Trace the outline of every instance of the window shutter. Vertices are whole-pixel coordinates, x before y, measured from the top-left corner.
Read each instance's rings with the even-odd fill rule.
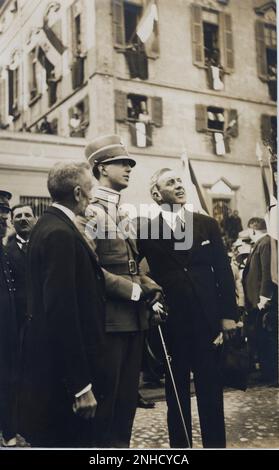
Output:
[[[155,126],[158,127],[162,127],[163,125],[163,102],[161,97],[152,97],[151,100],[151,104],[152,120]]]
[[[263,22],[260,20],[256,20],[255,26],[256,42],[257,64],[258,75],[261,80],[265,81],[268,79],[266,49],[264,31],[265,27]]]
[[[133,146],[137,146],[137,137],[136,128],[134,123],[129,123],[129,127],[131,138],[131,145]]]
[[[89,97],[90,96],[86,95],[83,100],[84,104],[84,110],[83,123],[85,124],[89,124],[90,120],[90,112],[89,101]]]
[[[70,9],[71,27],[70,32],[71,30],[71,37],[72,49],[73,61],[76,54],[77,48],[77,45],[75,33],[75,2],[71,5]]]
[[[263,143],[270,141],[271,137],[271,116],[267,115],[261,115],[261,135]]]
[[[14,98],[13,81],[13,71],[9,69],[8,70],[8,82],[9,96],[9,100],[8,111],[9,115],[13,115],[13,104]]]
[[[0,126],[4,124],[5,124],[6,120],[6,80],[4,79],[0,79]]]
[[[202,105],[196,105],[195,110],[196,108],[196,131],[199,132],[206,132],[207,130],[207,110],[206,106]]]
[[[202,11],[202,7],[193,3],[191,6],[192,16],[192,45],[193,61],[194,65],[200,66],[204,66],[204,43],[203,32]]]
[[[117,90],[115,92],[115,117],[116,121],[122,122],[126,121],[127,117],[127,94],[121,91]]]
[[[224,137],[224,143],[226,154],[229,153],[230,153],[230,138],[231,137],[228,136]]]
[[[123,0],[112,0],[112,15],[113,25],[114,43],[116,47],[119,47],[124,48],[126,44],[125,38],[124,17],[124,5]]]
[[[230,126],[230,125],[233,121],[234,123],[229,130],[229,135],[232,137],[238,137],[238,115],[237,110],[231,109],[229,109],[228,112],[228,121],[227,125]]]
[[[234,68],[234,56],[233,45],[232,22],[232,18],[230,14],[221,12],[219,14],[220,27],[220,31],[222,36],[222,40],[224,53],[224,65],[223,63],[224,68],[227,73],[231,73]]]
[[[146,146],[149,147],[147,146],[152,146],[153,142],[152,141],[152,133],[153,129],[151,124],[149,123],[147,123],[146,126]]]
[[[68,63],[69,67],[73,60],[73,5],[72,5],[68,8],[67,13],[67,46],[68,44],[67,55]]]

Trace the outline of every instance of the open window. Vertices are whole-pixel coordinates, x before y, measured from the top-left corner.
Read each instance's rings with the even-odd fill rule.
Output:
[[[29,105],[31,105],[37,101],[37,100],[40,96],[38,84],[38,63],[37,52],[37,48],[33,48],[30,52],[28,57],[29,67],[29,86],[30,100]]]
[[[84,11],[82,3],[82,0],[76,0],[70,7],[71,28],[72,40],[72,62],[71,66],[72,78],[72,85],[73,89],[81,87],[84,82],[85,76],[85,61],[86,57],[85,38],[85,30]]]
[[[234,56],[233,47],[232,24],[231,15],[225,12],[219,12],[193,3],[191,6],[192,16],[192,39],[193,61],[194,65],[206,69],[208,76],[208,84],[211,89],[222,90],[224,86],[224,72],[231,73],[234,68]]]
[[[20,114],[19,109],[19,67],[17,67],[13,69],[8,69],[8,75],[9,103],[9,116],[13,116],[13,120],[18,118]]]
[[[86,137],[86,131],[89,125],[89,99],[87,95],[83,100],[79,101],[75,106],[69,109],[69,117],[70,137]]]
[[[196,131],[212,134],[213,148],[216,155],[224,155],[230,152],[230,137],[238,137],[238,120],[237,111],[233,109],[226,109],[219,107],[212,106],[196,105]]]
[[[115,93],[115,113],[116,121],[126,123],[129,125],[132,145],[139,147],[146,147],[152,145],[152,135],[153,127],[162,127],[163,123],[163,112],[162,99],[159,97],[149,97],[145,95],[129,94],[116,90]]]
[[[261,117],[261,135],[263,144],[270,148],[273,154],[277,154],[277,116],[263,115]]]
[[[267,83],[269,95],[271,100],[276,101],[277,99],[277,45],[276,22],[276,2],[268,2],[257,9],[256,7],[256,12],[261,18],[256,20],[255,25],[256,42],[257,64],[258,75],[261,80]]]
[[[148,58],[157,58],[159,55],[159,40],[158,17],[158,9],[156,0],[112,0],[112,12],[114,40],[115,47],[121,52],[126,53],[127,50],[138,49],[145,52]],[[150,28],[146,28],[147,23],[153,27]],[[146,33],[148,30],[148,34],[143,34],[143,30]]]

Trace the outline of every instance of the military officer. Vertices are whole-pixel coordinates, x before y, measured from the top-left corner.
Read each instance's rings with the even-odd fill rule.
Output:
[[[92,218],[91,229],[96,235],[95,239],[96,251],[101,266],[109,272],[120,276],[129,281],[132,293],[130,300],[125,300],[119,296],[118,292],[113,293],[110,289],[106,306],[106,341],[104,389],[104,395],[99,403],[99,416],[101,424],[97,429],[103,428],[99,444],[104,447],[129,447],[133,422],[137,404],[138,384],[142,358],[144,332],[148,327],[148,316],[145,303],[142,299],[147,297],[154,302],[161,296],[161,288],[149,278],[140,273],[138,265],[138,253],[134,239],[124,236],[121,226],[123,219],[119,212],[120,192],[128,187],[130,172],[137,162],[129,155],[118,135],[110,135],[96,139],[87,146],[85,152],[87,158],[92,167],[94,175],[99,182],[94,201],[88,208],[88,213]]]

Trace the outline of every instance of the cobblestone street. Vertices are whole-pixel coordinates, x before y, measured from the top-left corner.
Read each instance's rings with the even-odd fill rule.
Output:
[[[234,390],[225,392],[225,411],[227,435],[227,448],[279,448],[279,388],[268,388],[263,386],[251,388],[244,392]],[[165,401],[158,401],[156,405],[155,409],[142,409],[138,408],[135,421],[131,446],[133,448],[169,448],[167,432],[166,417],[166,405]],[[192,397],[193,417],[193,432],[194,448],[202,448],[199,426],[198,415],[195,397]]]

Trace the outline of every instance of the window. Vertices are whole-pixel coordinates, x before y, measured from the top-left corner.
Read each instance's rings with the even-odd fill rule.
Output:
[[[79,102],[73,107],[69,109],[69,117],[70,137],[86,137],[86,130],[89,125],[89,100],[87,95],[84,99]]]
[[[277,154],[277,116],[263,115],[261,117],[261,131],[262,141],[266,146],[270,147],[271,151],[275,154]]]
[[[232,22],[231,15],[225,12],[217,12],[200,6],[193,3],[191,6],[192,14],[192,40],[193,62],[196,66],[204,68],[204,67],[213,66],[221,68],[227,73],[232,73],[234,66],[233,35],[232,34]]]
[[[151,28],[149,37],[144,40],[144,49],[148,57],[155,58],[159,57],[159,41],[158,18],[158,9],[156,0],[146,0],[143,4],[142,0],[133,1],[119,0],[112,0],[112,15],[114,39],[115,47],[119,49],[122,53],[126,51],[127,46],[131,46],[131,44],[140,44],[136,32],[142,18],[144,18],[145,13],[150,13],[150,9],[153,5],[156,13],[153,17],[153,27]]]
[[[115,93],[115,113],[116,121],[130,124],[129,125],[132,145],[139,147],[144,147],[152,145],[152,134],[153,126],[158,127],[163,127],[163,109],[162,98],[158,97],[150,97],[143,95],[129,94],[116,90]]]
[[[137,43],[138,41],[138,37],[136,34],[137,25],[142,13],[142,6],[136,5],[128,2],[124,2],[124,20],[125,36],[125,40],[126,44]]]
[[[230,152],[230,137],[238,137],[238,118],[237,111],[233,109],[225,109],[217,107],[200,105],[196,105],[196,128],[197,132],[212,133],[213,148],[216,155],[224,155]]]
[[[217,51],[219,56],[219,29],[218,25],[210,23],[204,22],[203,23],[204,45],[204,49],[205,63],[208,63],[212,61],[217,59],[216,54]],[[218,66],[218,61],[215,65]]]
[[[257,63],[258,75],[261,80],[267,82],[269,94],[271,100],[276,101],[277,99],[277,44],[276,29],[275,25],[265,23],[261,20],[256,20],[256,36],[257,58]]]
[[[51,198],[47,197],[27,196],[20,196],[20,199],[19,203],[25,205],[29,205],[32,207],[34,214],[36,217],[40,217],[49,206],[50,206],[51,202]]]
[[[29,54],[29,85],[30,99],[32,104],[32,100],[38,96],[38,86],[37,73],[38,73],[37,69],[38,65],[37,60],[37,55],[35,47]]]
[[[84,40],[85,35],[84,32],[85,25],[84,22],[84,13],[82,4],[81,0],[78,0],[71,5],[70,10],[71,21],[72,41],[72,55],[73,57],[71,66],[72,76],[72,85],[73,89],[81,87],[84,82],[85,74],[85,60],[86,56]]]
[[[19,117],[20,113],[19,112],[19,102],[18,104],[19,96],[19,69],[18,67],[12,70],[10,69],[8,70],[9,90],[9,115],[14,117],[14,119],[18,117]]]
[[[209,107],[207,109],[207,126],[208,130],[213,130],[213,131],[217,130],[221,132],[224,132],[224,124],[225,120],[224,115],[224,109],[221,108]]]

